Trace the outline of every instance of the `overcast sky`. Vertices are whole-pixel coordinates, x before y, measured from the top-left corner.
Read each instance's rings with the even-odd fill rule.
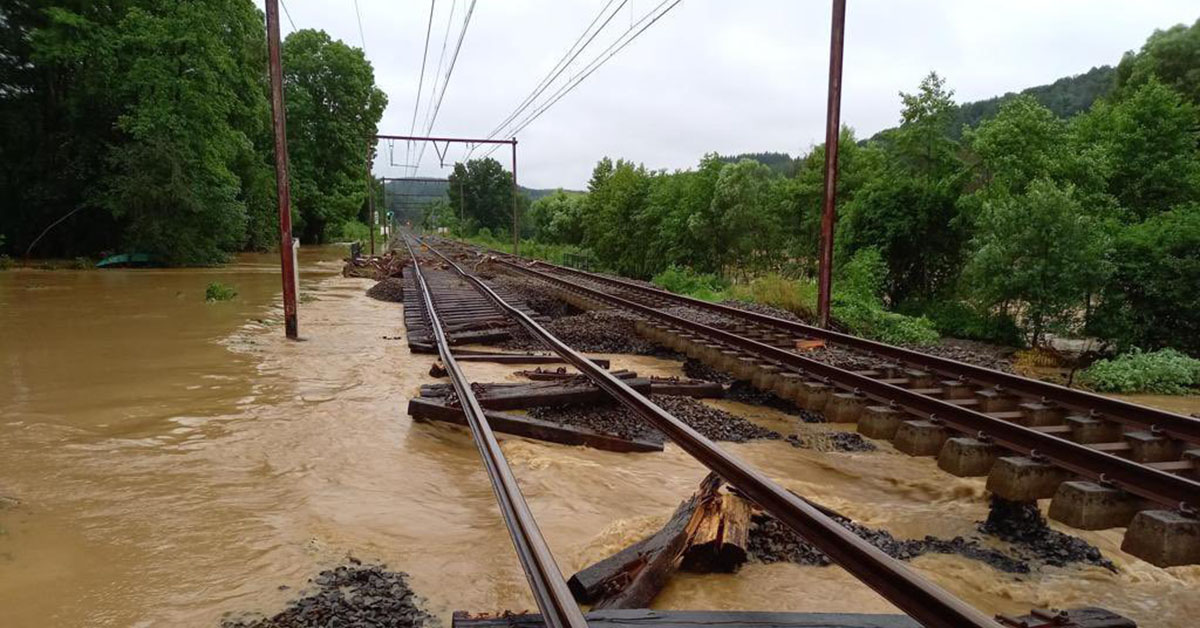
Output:
[[[732,153],[766,151],[802,153],[823,140],[831,5],[828,0],[684,0],[519,134],[518,175],[523,186],[583,188],[596,161],[605,155],[638,161],[653,169],[691,168],[705,152]],[[1041,84],[1119,60],[1123,52],[1138,48],[1154,29],[1197,20],[1200,10],[1195,0],[848,0],[842,118],[861,138],[898,123],[900,91],[912,91],[931,69],[945,77],[961,103]],[[486,136],[529,94],[604,7],[608,0],[478,0],[431,134],[446,136]],[[423,0],[357,0],[363,22],[361,38],[353,0],[285,0],[296,28],[317,28],[365,50],[390,101],[380,125],[380,133],[409,134],[431,4]],[[416,134],[422,135],[430,91],[448,24],[450,33],[444,76],[470,0],[458,0],[451,22],[451,0],[437,0]],[[662,0],[631,0],[544,96],[549,95]],[[406,163],[406,147],[382,145],[375,169],[378,176],[405,176],[413,172],[390,163]],[[418,175],[445,177],[434,152],[427,148]],[[448,163],[462,157],[462,147],[449,150]],[[495,156],[508,166],[507,146]],[[285,16],[283,35],[293,29]]]

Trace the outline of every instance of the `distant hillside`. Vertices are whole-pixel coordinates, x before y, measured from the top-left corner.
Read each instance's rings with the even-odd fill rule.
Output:
[[[745,153],[729,156],[718,156],[719,160],[726,163],[735,163],[743,159],[747,159],[758,162],[769,167],[773,171],[777,173],[789,176],[794,173],[796,160],[789,153],[769,152],[762,152],[758,153]]]
[[[424,206],[437,200],[447,198],[447,190],[448,184],[446,180],[412,180],[386,181],[384,201],[388,208],[407,219],[420,219]],[[526,195],[533,201],[554,193],[559,188],[543,189],[519,187],[520,192]],[[575,191],[565,190],[570,193]]]
[[[1090,69],[1087,73],[1061,78],[1050,84],[1027,88],[1019,93],[1031,95],[1058,116],[1063,118],[1070,117],[1089,108],[1095,100],[1107,95],[1115,85],[1115,70],[1112,66],[1104,65]],[[957,133],[964,124],[973,127],[983,120],[995,116],[1002,104],[1018,95],[1010,92],[1001,96],[960,105],[955,127]]]
[[[1110,93],[1116,83],[1115,68],[1103,64],[1082,74],[1061,78],[1050,84],[1027,88],[1018,93],[1031,95],[1059,117],[1066,118],[1086,110],[1098,99]],[[984,120],[994,116],[1004,103],[1016,97],[1017,93],[1010,92],[1003,95],[983,100],[960,104],[951,131],[954,137],[960,137],[964,125],[974,127]],[[884,129],[869,139],[876,140],[892,129]]]

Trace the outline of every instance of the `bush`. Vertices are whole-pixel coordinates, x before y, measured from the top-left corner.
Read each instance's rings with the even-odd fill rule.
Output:
[[[930,320],[938,332],[944,336],[982,341],[1011,346],[1022,346],[1022,334],[1011,316],[983,312],[965,303],[954,300],[944,301],[910,301],[898,308],[901,313],[912,316],[924,316]]]
[[[690,268],[672,265],[654,276],[651,281],[656,285],[668,291],[710,301],[718,301],[723,299],[726,283],[721,278],[714,274],[697,273]]]
[[[231,286],[217,282],[211,282],[206,289],[206,302],[225,301],[233,299],[237,294],[236,290]]]
[[[891,344],[922,345],[932,344],[939,339],[938,331],[930,320],[924,316],[914,317],[886,310],[881,300],[887,275],[887,267],[878,250],[872,248],[860,249],[842,268],[835,286],[831,307],[833,317],[853,334],[874,339]]]
[[[733,285],[728,292],[731,299],[761,303],[789,311],[807,320],[814,320],[817,300],[817,287],[814,282],[806,280],[791,280],[772,273],[755,279],[746,284]]]
[[[369,226],[361,222],[354,220],[349,220],[339,224],[326,226],[325,240],[331,242],[344,242],[365,241],[369,240],[371,234]]]
[[[1098,392],[1133,393],[1140,392],[1177,395],[1195,392],[1200,385],[1200,361],[1173,349],[1165,349],[1149,353],[1135,350],[1112,359],[1099,361],[1081,373],[1081,383]]]
[[[0,270],[5,270],[11,268],[15,266],[15,261],[9,256],[5,254],[0,254]]]

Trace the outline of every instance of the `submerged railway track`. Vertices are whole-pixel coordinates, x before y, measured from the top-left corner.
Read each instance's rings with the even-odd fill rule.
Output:
[[[1123,550],[1162,567],[1200,563],[1200,420],[1082,391],[742,309],[674,294],[641,283],[488,251],[489,259],[500,269],[544,282],[564,299],[584,308],[615,308],[640,316],[639,330],[650,339],[705,362],[810,411],[823,412],[830,421],[855,423],[862,435],[892,441],[898,450],[917,456],[936,456],[940,468],[959,477],[986,476],[989,491],[1014,502],[1051,498],[1050,517],[1073,527],[1090,530],[1127,527]],[[815,341],[863,355],[873,364],[869,369],[849,369],[822,360],[822,350],[803,350]],[[472,247],[447,241],[438,246],[464,254],[480,254]]]
[[[415,249],[406,238],[419,295],[420,313],[431,331],[430,338],[444,363],[493,486],[507,526],[546,625],[575,627],[587,622],[571,598],[561,574],[532,517],[471,386],[459,366],[439,314],[442,308],[462,314],[462,293],[443,304],[423,275],[421,256],[432,257],[441,267],[450,269],[487,301],[491,311],[502,313],[576,369],[596,386],[663,434],[753,502],[805,538],[835,562],[925,626],[1074,625],[1058,616],[1034,613],[1029,624],[1009,618],[993,619],[928,581],[901,563],[846,529],[819,507],[781,486],[652,402],[649,398],[548,332],[532,315],[511,304],[476,275],[469,272],[448,255],[425,243]],[[715,343],[724,341],[743,350],[756,350],[778,358],[777,347],[677,318],[656,318],[654,308],[591,288],[581,288],[560,277],[528,268],[518,260],[500,260],[506,268],[538,277],[565,290],[578,291],[583,301],[596,300],[644,315],[648,335],[650,329],[694,331]],[[752,364],[756,370],[734,370],[736,374],[771,388],[759,374],[767,364]],[[810,364],[797,354],[801,363],[788,358],[774,361],[785,366],[802,365],[819,373],[824,365]],[[857,397],[874,396],[882,391],[869,386],[852,392]],[[697,350],[662,337],[669,344],[699,354]],[[406,316],[414,304],[406,299]],[[736,367],[745,361],[737,352]],[[439,248],[453,245],[438,243]]]

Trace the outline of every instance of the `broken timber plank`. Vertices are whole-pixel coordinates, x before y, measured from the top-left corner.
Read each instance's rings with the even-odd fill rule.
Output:
[[[554,371],[543,370],[539,368],[534,370],[530,370],[518,371],[516,374],[527,378],[534,381],[554,381],[578,379],[585,380],[586,376],[574,371],[568,372],[564,367]],[[628,379],[637,377],[637,373],[626,369],[620,369],[618,370],[610,371],[610,374],[620,379]]]
[[[705,512],[686,551],[681,568],[687,571],[702,573],[733,573],[747,560],[752,510],[751,503],[736,495],[725,493],[704,505]]]
[[[493,410],[506,410],[523,409],[540,406],[560,406],[574,404],[589,404],[610,403],[611,399],[608,393],[587,382],[553,382],[547,382],[478,384],[473,386],[477,399],[482,407]],[[434,384],[421,386],[421,397],[444,397],[451,390],[447,384]],[[651,394],[651,385],[649,379],[633,378],[624,381],[632,388],[641,394]]]
[[[661,378],[651,378],[651,394],[661,395],[682,396],[697,398],[722,398],[725,393],[724,387],[719,383],[700,380],[685,380]]]
[[[529,417],[490,411],[485,411],[485,416],[494,431],[539,440],[574,446],[586,446],[601,450],[625,453],[650,452],[663,451],[663,444],[644,440],[631,440],[578,427],[562,425]],[[408,412],[414,419],[440,421],[466,426],[466,419],[461,409],[429,399],[415,398],[409,401]]]

